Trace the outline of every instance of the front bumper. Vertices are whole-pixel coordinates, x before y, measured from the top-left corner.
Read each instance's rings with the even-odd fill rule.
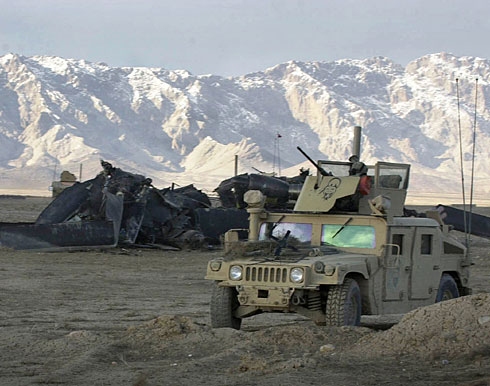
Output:
[[[294,292],[294,288],[284,287],[271,287],[249,286],[240,286],[236,286],[238,294],[238,299],[241,306],[252,306],[262,308],[278,309],[289,310],[290,300]]]

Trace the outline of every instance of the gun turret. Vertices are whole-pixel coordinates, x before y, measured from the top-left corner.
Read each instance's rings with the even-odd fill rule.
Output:
[[[331,174],[326,171],[320,166],[312,159],[298,146],[297,145],[297,149],[311,162],[322,176],[330,176]]]

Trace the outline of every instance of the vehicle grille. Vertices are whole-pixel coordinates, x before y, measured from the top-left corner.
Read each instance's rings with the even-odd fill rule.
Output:
[[[270,267],[246,267],[245,276],[245,280],[251,282],[276,283],[288,283],[288,268]]]

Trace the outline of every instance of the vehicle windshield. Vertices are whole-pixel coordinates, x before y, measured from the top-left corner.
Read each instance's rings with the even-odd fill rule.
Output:
[[[351,225],[346,224],[326,224],[322,225],[321,245],[326,245],[340,247],[367,248],[375,248],[376,244],[375,231],[374,227],[366,225]]]
[[[262,223],[259,234],[259,240],[266,240],[273,239],[280,240],[285,237],[287,232],[290,231],[289,237],[289,241],[296,241],[297,244],[307,245],[311,245],[312,229],[312,224],[306,223],[294,223],[281,222],[277,223]]]

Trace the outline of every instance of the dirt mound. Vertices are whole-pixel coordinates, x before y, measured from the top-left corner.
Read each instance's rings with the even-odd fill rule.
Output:
[[[299,325],[277,326],[243,334],[240,346],[243,355],[240,356],[239,372],[257,372],[263,374],[270,374],[279,373],[289,370],[307,367],[311,368],[317,366],[325,356],[336,355],[357,342],[359,338],[371,332],[368,328],[343,327],[323,328],[309,323],[303,323]]]
[[[366,356],[397,355],[397,356],[412,355],[429,359],[438,358],[447,359],[451,358],[472,357],[490,354],[490,294],[482,294],[484,293],[455,299],[420,308],[405,315],[400,322],[389,330],[363,337],[358,342],[352,352]]]
[[[153,345],[159,342],[163,345],[167,345],[169,341],[173,341],[182,339],[191,334],[203,331],[210,328],[197,324],[190,317],[175,315],[170,315],[168,316],[161,316],[141,325],[129,327],[126,332],[125,337],[125,341],[136,341],[140,343],[151,342]]]

